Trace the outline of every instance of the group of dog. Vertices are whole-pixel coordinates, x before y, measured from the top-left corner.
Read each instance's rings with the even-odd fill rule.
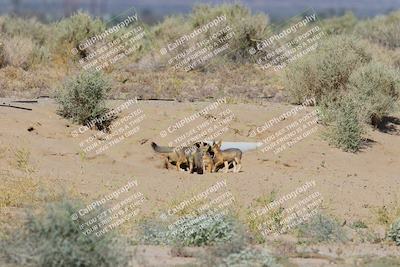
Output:
[[[228,172],[229,168],[233,167],[233,172],[239,172],[241,168],[242,151],[236,148],[232,148],[221,150],[222,141],[216,142],[214,141],[211,145],[205,142],[196,142],[191,146],[179,148],[163,146],[160,146],[153,142],[152,141],[151,146],[155,152],[163,155],[165,167],[168,169],[170,164],[175,165],[178,171],[187,170],[191,173],[195,172],[199,174],[210,172],[208,173],[217,172],[224,167],[224,172]]]

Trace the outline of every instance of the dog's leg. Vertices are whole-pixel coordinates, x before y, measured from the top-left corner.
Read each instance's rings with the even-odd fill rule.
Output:
[[[236,166],[237,166],[235,161],[233,161],[233,172],[236,173]]]
[[[217,167],[219,167],[219,165],[223,164],[223,161],[219,161],[214,164],[213,172],[216,172]]]
[[[189,163],[189,171],[192,175],[193,171],[193,160],[190,160]]]
[[[178,160],[176,165],[177,167],[178,172],[179,171],[183,171],[185,170],[181,169],[181,164],[183,163],[185,162],[183,162],[179,160],[179,162]]]
[[[224,173],[228,173],[229,168],[229,164],[228,161],[225,161],[224,164]]]
[[[242,165],[241,164],[241,159],[239,158],[235,158],[236,164],[237,162],[237,167],[236,171],[238,174],[240,170]]]

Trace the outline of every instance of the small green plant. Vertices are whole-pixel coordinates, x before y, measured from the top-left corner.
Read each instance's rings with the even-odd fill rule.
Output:
[[[349,86],[351,97],[355,102],[357,106],[358,112],[363,120],[376,126],[380,124],[383,117],[388,115],[392,112],[396,111],[397,105],[397,100],[399,99],[400,91],[400,76],[398,71],[379,63],[373,62],[356,70],[349,78]]]
[[[354,221],[352,224],[353,229],[354,228],[363,229],[369,228],[368,227],[362,220],[357,220],[358,221]]]
[[[59,105],[58,113],[62,116],[82,125],[95,124],[99,130],[107,129],[114,117],[112,116],[106,116],[108,111],[105,105],[105,101],[107,94],[111,89],[110,83],[104,78],[102,76],[100,72],[85,72],[65,82],[62,89],[57,92],[56,99]]]
[[[14,154],[16,162],[16,167],[20,170],[26,172],[31,172],[32,170],[32,169],[29,164],[30,152],[29,150],[21,148],[22,149],[16,149],[14,152]]]
[[[97,238],[93,235],[84,235],[79,229],[79,225],[71,219],[71,215],[79,210],[82,206],[72,201],[64,200],[57,203],[48,205],[44,213],[35,215],[31,214],[27,214],[27,219],[22,228],[10,234],[9,238],[1,243],[1,248],[9,262],[25,266],[27,265],[57,267],[56,266],[66,267],[97,266],[126,266],[127,257],[121,239],[109,232],[102,236],[102,238]]]
[[[348,239],[344,231],[341,227],[336,220],[326,215],[319,213],[312,217],[309,222],[304,223],[298,226],[297,230],[300,237],[305,237],[310,238],[312,242],[344,242]]]
[[[277,195],[277,191],[273,190],[269,193],[271,194],[264,195],[255,199],[255,206],[253,207],[254,211],[248,213],[247,222],[250,231],[252,235],[257,243],[265,243],[265,236],[264,231],[269,230],[273,233],[276,233],[282,230],[283,225],[282,221],[284,208],[280,207],[277,207],[269,211],[261,216],[256,216],[256,210],[263,207],[276,200]]]
[[[397,219],[392,225],[391,223],[390,229],[388,233],[388,237],[395,242],[396,242],[397,245],[400,246],[400,219]]]
[[[330,110],[327,112],[323,112],[329,114],[324,118],[328,118],[332,120],[331,126],[328,126],[325,136],[331,144],[348,152],[356,152],[362,147],[363,141],[362,135],[364,131],[358,115],[358,110],[356,105],[351,98],[346,97],[338,104],[332,104],[326,108]]]

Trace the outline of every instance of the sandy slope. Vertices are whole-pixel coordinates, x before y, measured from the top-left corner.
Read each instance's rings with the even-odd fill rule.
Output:
[[[210,103],[142,102],[137,103],[145,115],[139,131],[96,157],[91,152],[84,156],[80,151],[78,143],[96,132],[91,130],[77,137],[71,136],[71,131],[76,130],[77,126],[55,114],[56,106],[51,100],[40,100],[38,104],[23,104],[32,107],[34,111],[27,111],[8,108],[0,108],[0,166],[2,176],[17,173],[11,149],[22,148],[31,151],[30,162],[36,176],[67,188],[73,187],[86,202],[111,192],[126,184],[131,178],[138,179],[140,191],[147,197],[143,212],[149,214],[167,206],[173,201],[203,190],[221,180],[226,179],[228,187],[236,199],[236,207],[243,211],[258,197],[269,194],[273,190],[277,191],[279,196],[290,192],[308,181],[315,180],[317,189],[324,198],[324,207],[330,213],[348,222],[361,219],[375,225],[374,207],[391,206],[400,198],[397,194],[400,181],[400,143],[399,132],[383,133],[379,131],[368,130],[367,137],[374,142],[357,154],[346,153],[330,146],[320,138],[321,126],[317,132],[277,155],[270,152],[252,151],[244,154],[242,171],[238,173],[217,173],[200,175],[163,169],[160,157],[151,150],[150,142],[154,141],[165,146],[176,134],[162,138],[159,132],[177,121],[198,111]],[[249,130],[294,107],[289,105],[267,103],[263,105],[241,104],[225,104],[224,109],[229,108],[236,117],[230,125],[230,130],[223,135],[223,140],[236,141],[259,141],[292,122],[301,115],[288,119],[264,133],[252,138],[248,136]],[[132,106],[129,110],[125,110],[120,116],[136,110],[137,106]],[[109,103],[114,108],[124,101],[114,101]],[[190,130],[194,124],[189,124],[184,130]],[[29,126],[35,127],[33,131],[26,131]],[[313,111],[311,107],[300,114]]]

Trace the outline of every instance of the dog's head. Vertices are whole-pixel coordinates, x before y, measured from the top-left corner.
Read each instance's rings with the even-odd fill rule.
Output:
[[[222,150],[220,149],[222,144],[222,141],[221,140],[216,142],[215,141],[213,142],[212,147],[213,152],[218,152]]]

